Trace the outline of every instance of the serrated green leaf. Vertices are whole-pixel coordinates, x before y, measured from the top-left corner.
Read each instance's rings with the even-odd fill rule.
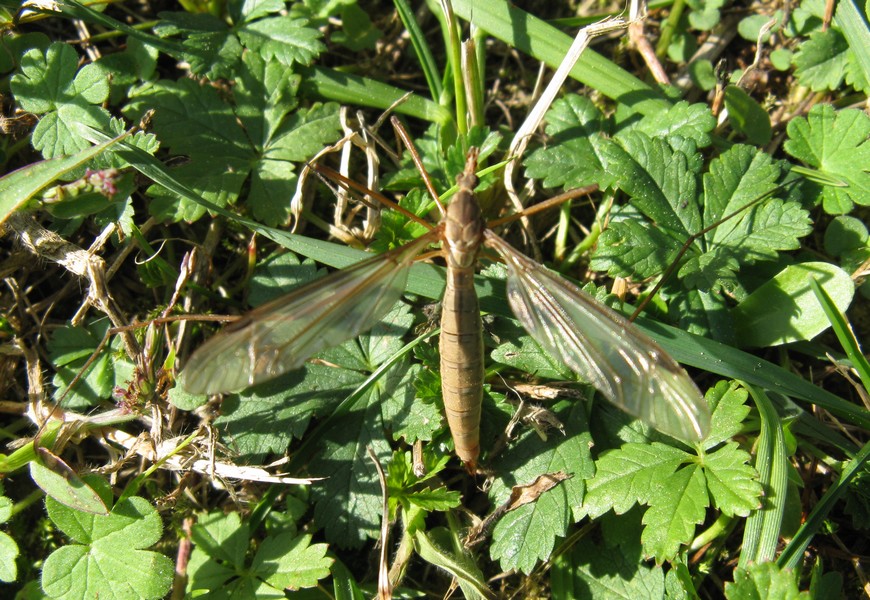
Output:
[[[724,514],[744,517],[760,507],[760,498],[763,492],[761,484],[757,480],[757,472],[748,464],[751,458],[748,453],[740,449],[734,441],[706,456],[704,463],[707,485],[714,503]]]
[[[614,174],[617,186],[631,196],[633,204],[667,234],[685,239],[692,233],[700,230],[701,218],[698,205],[690,200],[697,197],[697,175],[693,170],[698,157],[674,150],[663,138],[651,138],[638,131],[629,131],[618,138],[619,148],[608,154],[607,169]]]
[[[286,531],[275,536],[269,535],[262,540],[255,556],[249,562],[246,557],[251,533],[248,524],[241,521],[237,512],[226,514],[217,512],[201,515],[191,532],[191,538],[195,545],[188,564],[189,590],[196,592],[194,596],[213,599],[248,598],[283,598],[282,588],[297,589],[316,585],[317,580],[327,575],[332,559],[325,557],[327,546],[323,544],[310,544],[311,536],[297,536],[296,532]]]
[[[726,598],[737,600],[745,598],[775,598],[785,600],[809,600],[811,596],[806,592],[800,592],[794,574],[791,569],[779,569],[775,563],[758,563],[750,565],[747,570],[739,569],[734,572],[734,583],[725,583],[725,592]]]
[[[275,58],[287,67],[297,64],[309,65],[326,47],[318,40],[323,34],[316,28],[310,27],[305,19],[298,19],[288,15],[268,18],[246,23],[237,30],[239,38],[247,48],[257,51],[267,60]]]
[[[799,248],[799,238],[809,233],[811,229],[808,213],[796,202],[773,199],[758,204],[757,200],[773,193],[777,188],[776,181],[780,174],[779,165],[773,163],[769,156],[751,147],[736,145],[711,162],[709,172],[704,175],[704,227],[719,224],[696,243],[702,252],[693,251],[678,271],[678,275],[689,286],[715,290],[721,285],[734,287],[736,272],[740,266],[775,258],[778,251]]]
[[[592,539],[583,539],[572,548],[570,552],[559,555],[553,563],[550,580],[553,598],[587,598],[597,600],[620,600],[655,599],[664,597],[665,587],[665,577],[663,567],[645,563],[641,554],[641,547],[635,531],[640,526],[639,519],[625,515],[618,519],[632,522],[634,536],[610,536],[607,529],[603,526],[604,544]]]
[[[176,54],[188,62],[193,73],[213,79],[235,76],[234,70],[242,56],[243,49],[237,37],[223,21],[212,15],[202,13],[198,14],[171,12],[163,12],[160,19],[154,28],[154,32],[161,37],[179,36],[182,40]]]
[[[806,118],[797,118],[790,121],[787,130],[789,138],[784,144],[785,151],[798,160],[817,169],[831,179],[843,182],[844,186],[833,186],[827,185],[822,187],[822,200],[826,211],[833,214],[848,212],[853,204],[870,205],[870,172],[858,166],[870,164],[870,118],[861,111],[852,109],[837,111],[829,104],[815,105]]]
[[[109,122],[109,112],[97,105],[108,96],[108,81],[93,68],[76,72],[78,59],[75,51],[70,45],[58,42],[53,44],[44,52],[39,49],[31,49],[21,59],[20,72],[11,78],[10,86],[17,102],[25,110],[43,115],[32,134],[32,144],[46,159],[75,153],[89,148],[91,144],[80,134],[78,126],[84,124],[107,130]]]
[[[730,439],[739,433],[742,429],[742,423],[750,411],[750,407],[746,404],[749,395],[746,389],[741,386],[736,382],[719,381],[716,385],[710,388],[705,397],[712,407],[711,427],[710,432],[703,442],[705,449],[709,450]]]
[[[336,105],[317,105],[306,111],[288,115],[296,103],[294,91],[297,80],[276,62],[265,62],[255,56],[247,57],[239,63],[240,92],[232,105],[212,87],[200,85],[190,80],[157,83],[140,91],[128,109],[133,115],[152,107],[157,109],[153,128],[173,153],[187,155],[190,161],[173,171],[175,179],[193,189],[203,198],[221,207],[235,203],[247,182],[247,201],[256,219],[272,225],[286,221],[289,209],[288,199],[295,190],[296,182],[293,163],[307,160],[327,144],[337,139],[340,129]],[[204,208],[185,197],[181,198],[155,185],[148,192],[157,198],[151,207],[152,213],[167,218],[194,220],[206,213]]]
[[[383,465],[392,452],[384,431],[389,425],[384,416],[384,404],[388,403],[394,415],[400,406],[413,401],[412,377],[407,374],[408,362],[402,357],[364,387],[358,387],[354,394],[343,394],[353,400],[340,412],[334,412],[316,436],[308,436],[309,452],[315,455],[309,464],[310,472],[328,479],[311,490],[317,504],[314,513],[315,522],[326,528],[327,538],[345,547],[358,546],[368,537],[378,537],[381,515],[381,494],[376,473],[366,452],[370,446]],[[400,304],[358,342],[354,341],[321,354],[329,363],[356,370],[361,380],[365,377],[363,373],[376,371],[385,361],[394,359],[397,351],[403,348],[402,337],[412,322],[406,306]]]
[[[562,187],[566,189],[598,183],[603,188],[611,184],[601,157],[602,147],[611,143],[600,135],[605,127],[603,116],[595,105],[587,98],[575,95],[570,95],[555,102],[547,115],[547,132],[553,139],[554,144],[533,151],[524,162],[527,177],[541,179],[545,188]]]
[[[599,247],[590,264],[590,268],[597,271],[606,271],[610,276],[647,278],[663,271],[672,261],[681,247],[678,241],[655,228],[650,227],[630,218],[612,221],[599,238]]]
[[[236,84],[233,90],[233,98],[235,102],[234,112],[243,124],[245,133],[256,146],[264,148],[269,156],[269,147],[286,117],[291,116],[298,103],[296,98],[301,77],[276,60],[265,60],[256,53],[249,52],[244,54],[236,75]],[[309,140],[309,145],[287,160],[304,160],[323,147],[316,138]],[[324,106],[316,105],[309,110],[313,112],[325,112]],[[295,117],[297,121],[307,122],[314,119],[299,117]],[[317,134],[314,128],[310,128],[309,134]]]
[[[295,590],[317,586],[318,580],[328,576],[333,559],[325,557],[328,548],[327,544],[311,544],[311,535],[297,535],[289,532],[274,536],[269,536],[261,543],[252,563],[252,569],[255,574],[277,588]]]
[[[835,304],[841,311],[845,311],[851,303],[855,289],[850,275],[835,265],[822,262],[810,262],[789,266],[753,292],[732,310],[739,343],[744,346],[766,347],[801,340],[810,340],[831,325],[809,284],[809,278],[815,278],[834,300]]]
[[[313,156],[325,146],[335,141],[340,130],[339,113],[338,104],[330,103],[328,104],[317,104],[305,110],[298,111],[288,117],[276,132],[274,137],[266,149],[267,157],[271,159],[287,161],[301,162],[307,160]]]
[[[704,103],[689,104],[688,102],[682,101],[673,105],[670,109],[663,113],[654,115],[648,115],[623,130],[628,131],[635,129],[644,133],[651,138],[661,137],[669,141],[679,138],[692,140],[697,147],[705,147],[711,144],[711,133],[716,125],[716,120],[710,112],[709,107]]]
[[[690,465],[679,470],[659,482],[659,486],[650,502],[650,507],[645,513],[642,521],[645,526],[641,538],[645,555],[654,557],[659,562],[672,559],[677,553],[681,545],[686,544],[692,539],[696,526],[704,521],[709,503],[704,472],[699,465]]]
[[[215,421],[215,425],[221,428],[232,438],[235,451],[250,461],[259,461],[269,453],[280,454],[285,452],[292,438],[301,438],[307,429],[311,417],[327,412],[350,393],[364,380],[359,372],[317,364],[308,364],[303,369],[289,373],[263,384],[225,398],[220,416]]]
[[[583,502],[583,511],[591,518],[595,518],[612,509],[617,514],[624,514],[636,504],[648,504],[660,483],[672,475],[679,466],[692,458],[687,453],[671,446],[656,442],[652,444],[625,444],[621,448],[604,453],[595,463],[596,474],[588,483],[588,490]]]
[[[250,535],[248,524],[242,522],[238,514],[234,512],[224,514],[219,512],[200,515],[196,523],[191,530],[191,539],[196,546],[195,551],[201,552],[212,559],[226,564],[232,570],[243,568]],[[191,583],[200,582],[199,577],[195,572],[191,572]]]
[[[815,91],[836,90],[842,82],[848,61],[847,53],[848,49],[848,44],[839,30],[831,28],[824,31],[818,30],[810,34],[809,38],[800,45],[794,57],[795,75],[802,85],[809,87]]]
[[[492,558],[498,560],[503,569],[517,569],[530,574],[538,562],[545,559],[552,553],[557,537],[565,535],[571,516],[578,516],[586,484],[585,479],[592,474],[591,437],[588,431],[585,408],[582,404],[564,402],[555,414],[565,427],[564,437],[559,431],[550,431],[546,442],[533,432],[528,432],[515,442],[515,446],[510,453],[498,459],[494,466],[497,473],[507,473],[494,481],[490,493],[496,506],[506,502],[514,485],[528,485],[544,474],[561,472],[572,476],[542,494],[535,501],[507,513],[500,519],[493,530],[490,551]]]
[[[74,544],[61,547],[48,556],[42,570],[42,588],[51,598],[73,598],[96,597],[115,600],[162,598],[169,590],[173,578],[174,566],[171,560],[162,554],[145,549],[157,542],[162,534],[162,524],[159,514],[143,497],[132,497],[117,504],[107,516],[97,515],[72,510],[56,502],[50,497],[45,500],[49,516],[66,533],[74,523],[77,539],[87,540],[87,544]]]

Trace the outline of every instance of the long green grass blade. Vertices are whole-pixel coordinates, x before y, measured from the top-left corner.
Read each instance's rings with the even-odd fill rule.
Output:
[[[432,52],[417,22],[411,9],[406,0],[392,0],[400,18],[408,33],[412,44],[415,50],[420,66],[429,88],[431,97],[437,102],[441,99],[443,88],[437,65]]]
[[[456,14],[524,53],[544,62],[556,69],[565,56],[572,42],[572,38],[554,27],[507,2],[500,0],[489,0],[482,2],[467,0],[453,0],[453,6]],[[570,73],[571,77],[642,114],[657,114],[670,108],[670,104],[665,98],[642,81],[595,52],[587,49]]]
[[[862,352],[855,334],[843,313],[839,309],[825,289],[814,278],[810,278],[810,284],[831,323],[833,329],[851,362],[857,371],[865,389],[870,390],[870,364]]]
[[[763,505],[759,510],[755,511],[747,518],[738,568],[747,568],[749,564],[772,561],[775,557],[778,544],[785,507],[788,477],[787,470],[788,466],[785,442],[780,418],[771,401],[764,392],[752,386],[744,384],[755,402],[761,417],[761,431],[758,439],[755,465],[759,475],[759,480],[764,489]]]

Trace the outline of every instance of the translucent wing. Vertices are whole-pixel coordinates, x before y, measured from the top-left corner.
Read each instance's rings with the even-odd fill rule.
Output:
[[[591,383],[613,403],[665,433],[687,441],[701,440],[706,436],[710,421],[709,409],[700,392],[684,370],[662,349],[625,319],[595,300],[575,286],[518,252],[492,232],[487,230],[485,244],[500,253],[510,271],[507,283],[508,297],[513,311],[530,335],[548,352]]]
[[[287,295],[259,307],[205,343],[190,358],[181,376],[181,385],[190,393],[213,393],[237,391],[270,379],[301,366],[310,356],[354,337],[375,325],[397,302],[405,288],[408,273],[414,258],[422,249],[433,241],[434,233],[424,236],[398,249],[366,260],[301,287]]]

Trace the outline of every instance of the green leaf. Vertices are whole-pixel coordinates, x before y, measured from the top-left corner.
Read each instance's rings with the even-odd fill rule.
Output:
[[[731,442],[698,458],[671,446],[655,442],[651,444],[628,443],[615,450],[604,452],[596,462],[596,474],[589,482],[582,509],[590,518],[597,518],[612,509],[617,515],[625,514],[637,504],[650,507],[643,515],[644,530],[641,537],[644,553],[660,562],[673,559],[682,544],[688,544],[693,537],[696,525],[704,521],[710,502],[725,513],[745,515],[757,506],[761,491],[754,470],[747,465],[751,457]],[[718,446],[721,441],[739,430],[741,421],[749,411],[744,405],[748,394],[735,385],[721,382],[707,394],[707,399],[714,407],[710,438],[703,443],[708,448]]]
[[[167,556],[145,549],[159,541],[163,529],[159,513],[142,497],[132,497],[115,505],[109,514],[104,516],[73,510],[47,497],[46,504],[48,515],[62,531],[80,543],[64,546],[51,553],[45,561],[42,572],[42,588],[51,598],[70,598],[99,597],[103,599],[160,599],[168,592],[173,579],[174,565]]]
[[[662,481],[666,479],[681,465],[691,460],[691,456],[684,451],[658,442],[650,444],[625,444],[620,449],[606,452],[595,463],[596,474],[588,483],[588,490],[583,502],[583,511],[591,518],[595,518],[612,509],[617,515],[624,514],[636,504],[648,504]]]
[[[692,233],[700,230],[701,219],[697,203],[685,201],[697,197],[697,176],[695,172],[699,157],[694,152],[690,155],[669,145],[663,138],[651,138],[639,131],[632,131],[618,137],[619,146],[610,146],[613,150],[608,156],[607,168],[615,177],[617,186],[629,195],[633,204],[668,235],[686,238]]]
[[[208,577],[209,586],[219,587],[221,582],[212,580],[218,572],[224,572],[230,576],[233,571],[241,570],[244,566],[250,532],[248,525],[242,523],[238,513],[233,512],[226,514],[216,512],[200,515],[191,531],[191,539],[195,545],[190,561],[197,566],[189,569],[191,589],[197,589],[204,583],[203,576]],[[202,555],[216,561],[208,566],[200,560],[194,560],[196,554],[200,554],[196,559],[203,559]]]
[[[651,501],[642,521],[645,526],[641,538],[645,554],[652,556],[659,562],[672,559],[677,553],[681,545],[689,542],[694,535],[695,527],[704,521],[707,507],[709,503],[704,472],[698,465],[683,468],[660,481],[657,492]]]
[[[297,589],[316,586],[318,580],[328,575],[333,560],[325,557],[327,544],[310,544],[311,535],[297,536],[295,532],[285,532],[266,536],[260,544],[255,556],[248,561],[247,555],[251,532],[248,524],[241,521],[238,514],[216,512],[201,515],[191,532],[191,539],[195,544],[188,567],[189,580],[188,589],[195,592],[195,597],[215,599],[246,598],[284,598],[283,589]]]
[[[691,140],[698,147],[705,147],[711,144],[711,134],[716,125],[716,120],[705,103],[690,104],[684,100],[675,104],[665,112],[655,115],[648,115],[625,128],[623,131],[638,130],[652,138],[660,137],[670,141],[678,139]]]
[[[586,486],[585,479],[592,475],[591,440],[586,419],[585,407],[580,403],[563,402],[555,415],[564,425],[566,434],[551,430],[552,439],[544,441],[534,432],[528,431],[515,442],[511,452],[498,459],[494,466],[495,472],[504,474],[493,482],[490,492],[494,505],[500,505],[507,501],[514,486],[530,484],[543,474],[562,472],[573,476],[544,493],[534,501],[507,513],[500,519],[493,530],[490,551],[492,558],[498,560],[503,569],[517,569],[530,574],[538,562],[547,560],[555,546],[557,537],[565,535],[572,515],[578,513]]]
[[[55,388],[55,398],[59,399],[96,349],[103,338],[109,325],[107,320],[93,322],[86,327],[63,327],[54,331],[47,345],[51,361],[56,371],[52,381]],[[66,396],[63,401],[63,406],[74,409],[86,408],[110,397],[115,386],[123,386],[132,377],[133,365],[127,360],[103,351],[95,360],[78,383]],[[116,351],[120,350],[121,341],[116,338],[110,345],[110,349]]]
[[[659,273],[674,259],[681,248],[679,241],[659,230],[648,226],[628,216],[626,219],[617,214],[614,219],[599,237],[599,246],[595,254],[591,265],[593,269],[607,272],[613,276],[647,278]]]
[[[239,64],[238,93],[231,104],[213,88],[188,80],[161,82],[142,89],[128,108],[131,114],[141,113],[147,108],[155,108],[154,130],[173,153],[189,156],[189,162],[172,172],[177,180],[193,189],[202,197],[220,207],[236,203],[247,182],[247,202],[255,218],[272,225],[286,221],[289,213],[289,198],[295,190],[296,180],[293,163],[308,160],[325,145],[337,139],[340,130],[337,105],[316,105],[306,111],[289,114],[296,105],[295,92],[299,78],[289,74],[287,68],[276,62],[266,62],[249,52]],[[204,208],[187,198],[180,198],[162,187],[154,186],[148,192],[157,197],[151,212],[169,218],[194,220],[206,213]]]
[[[29,463],[31,477],[38,486],[50,497],[59,503],[74,510],[102,515],[108,514],[108,507],[101,497],[76,474],[66,463],[43,448],[38,448],[37,459]]]
[[[840,310],[845,311],[850,305],[855,288],[850,276],[836,265],[820,262],[808,262],[787,267],[770,280],[754,291],[733,309],[732,313],[737,330],[737,338],[742,346],[767,347],[802,340],[809,340],[831,326],[809,283],[809,278],[815,277],[833,299]]]
[[[314,280],[318,275],[318,269],[312,261],[301,262],[295,254],[286,252],[270,256],[256,265],[248,290],[248,302],[252,307],[256,307],[276,298],[286,295],[296,287]]]
[[[652,277],[664,271],[675,258],[678,250],[690,240],[690,234],[706,231],[701,237],[695,239],[681,260],[677,273],[686,288],[715,292],[721,287],[738,288],[736,273],[742,266],[762,260],[775,259],[779,251],[799,247],[798,238],[810,232],[808,213],[797,202],[771,199],[761,203],[756,201],[775,192],[781,169],[768,155],[748,146],[734,146],[712,161],[703,179],[703,196],[697,195],[689,167],[697,163],[697,157],[673,149],[660,139],[650,140],[637,131],[624,145],[630,155],[614,152],[611,167],[623,189],[632,196],[631,202],[657,226],[643,225],[640,216],[626,210],[624,219],[615,214],[611,227],[602,233],[591,263],[592,269],[605,270],[611,275]],[[691,321],[698,322],[698,315],[682,313]]]
[[[517,337],[513,338],[509,341],[499,345],[490,355],[497,362],[528,373],[532,373],[543,378],[559,380],[576,380],[576,376],[564,365],[542,350],[541,346],[530,336],[518,333]],[[515,331],[520,332],[519,328],[513,327]]]
[[[349,369],[337,368],[320,364],[307,364],[303,369],[292,372],[224,399],[220,416],[215,421],[215,425],[222,429],[233,440],[234,450],[249,461],[261,461],[267,454],[283,454],[293,438],[301,438],[307,429],[311,418],[324,414],[346,397],[362,382],[363,378],[359,373]]]
[[[790,121],[787,130],[789,138],[784,144],[785,151],[798,160],[817,169],[828,178],[843,183],[838,186],[827,185],[822,187],[822,200],[827,213],[848,213],[853,204],[870,205],[870,172],[859,167],[870,163],[870,118],[860,110],[847,109],[836,112],[833,107],[827,104],[813,106],[807,118],[797,118]]]
[[[17,103],[23,109],[43,116],[32,133],[32,144],[46,159],[76,153],[88,148],[92,145],[80,135],[77,125],[85,124],[98,128],[108,128],[109,112],[99,106],[108,96],[109,88],[108,79],[92,67],[86,67],[76,72],[78,57],[71,45],[54,42],[46,51],[32,49],[21,58],[20,73],[11,76],[10,86]]]
[[[395,414],[415,399],[407,357],[403,357],[367,385],[357,389],[352,404],[333,414],[315,435],[309,435],[306,443],[314,444],[307,451],[315,455],[309,463],[310,472],[328,479],[311,490],[316,503],[314,517],[316,524],[325,528],[328,539],[346,547],[356,547],[379,534],[381,515],[381,491],[366,448],[371,447],[381,464],[386,464],[392,452],[384,431],[389,425],[387,414]],[[403,348],[402,336],[408,331],[413,320],[407,307],[400,303],[378,325],[357,340],[321,354],[327,362],[355,372],[362,378],[368,373],[373,373]]]
[[[361,9],[358,4],[354,3],[343,7],[341,14],[342,30],[332,34],[331,41],[342,45],[352,51],[357,52],[367,49],[374,49],[376,41],[384,34],[374,26],[368,13]]]
[[[606,175],[605,165],[601,158],[602,147],[610,143],[600,135],[605,126],[603,116],[595,105],[587,98],[575,95],[570,95],[554,102],[546,117],[547,123],[546,131],[554,143],[545,148],[538,149],[531,153],[525,162],[527,177],[541,179],[544,186],[548,188],[561,186],[566,189],[598,183],[603,187],[608,187],[610,180]]]
[[[809,600],[811,597],[809,593],[799,591],[795,576],[791,569],[780,569],[773,563],[758,563],[750,565],[747,570],[739,569],[734,572],[734,583],[725,583],[725,596],[730,599],[739,600],[746,598],[775,598],[783,600]]]
[[[56,180],[66,177],[96,157],[115,144],[123,135],[109,141],[94,146],[90,146],[74,155],[35,162],[4,175],[0,180],[0,223],[4,222],[12,211],[16,210],[38,193]]]
[[[560,555],[553,562],[550,579],[553,598],[587,598],[599,600],[612,599],[621,599],[625,600],[663,598],[665,593],[665,577],[663,567],[645,563],[636,531],[640,526],[639,515],[634,512],[618,518],[604,517],[601,529],[603,540],[600,542],[587,536],[574,546],[571,551]]]
[[[777,251],[799,248],[799,238],[812,231],[808,214],[798,203],[773,199],[766,202],[751,204],[777,190],[776,181],[780,174],[780,168],[768,155],[749,146],[736,145],[711,162],[708,173],[704,174],[704,225],[708,227],[729,216],[734,215],[704,235],[702,243],[706,253],[689,259],[680,269],[679,276],[688,278],[688,283],[695,283],[704,290],[711,284],[714,289],[716,281],[733,281],[735,267],[777,257]]]
[[[414,534],[415,549],[422,559],[450,573],[458,582],[466,598],[475,600],[493,597],[486,584],[486,580],[473,560],[460,551],[450,554],[434,543],[425,532],[417,530]]]
[[[830,222],[825,230],[824,239],[825,251],[834,256],[840,256],[854,250],[865,247],[870,237],[866,224],[859,219],[849,216],[837,216]]]
[[[426,511],[446,511],[461,506],[462,502],[459,492],[447,489],[444,485],[438,485],[439,480],[434,476],[444,470],[450,458],[447,454],[437,458],[424,448],[423,463],[426,472],[425,487],[421,487],[421,480],[413,471],[411,452],[395,451],[387,467],[387,492],[392,514],[400,503],[407,511],[413,506]]]
[[[18,574],[16,560],[20,553],[19,547],[13,538],[4,532],[0,532],[0,581],[8,582],[12,582],[16,580]]]
[[[730,123],[736,131],[744,135],[748,142],[757,145],[765,145],[770,141],[772,133],[769,114],[757,102],[742,89],[734,85],[730,85],[725,88],[724,97],[725,105],[728,111]]]
[[[837,29],[831,28],[825,31],[817,30],[810,34],[809,38],[800,45],[794,57],[795,75],[802,85],[809,87],[814,91],[836,90],[842,82],[848,61],[848,45],[842,34]]]
[[[16,560],[20,552],[17,544],[13,538],[3,532],[0,532],[0,581],[9,582],[14,582],[17,578],[17,567]],[[0,495],[0,523],[8,521],[12,514],[13,504],[12,500],[7,497]],[[0,487],[0,494],[4,493],[1,485]]]
[[[742,423],[750,412],[750,408],[746,403],[748,396],[748,391],[736,382],[720,381],[710,389],[705,397],[712,406],[712,412],[710,432],[703,442],[705,449],[711,449],[737,435],[742,429]]]
[[[760,508],[760,500],[763,490],[761,485],[757,480],[757,474],[754,468],[748,464],[751,458],[748,453],[740,449],[735,442],[730,442],[708,456],[704,463],[707,486],[716,506],[726,515],[746,517],[751,511]]]
[[[311,544],[311,535],[302,535],[297,537],[295,533],[288,532],[279,535],[266,537],[261,544],[252,562],[252,570],[276,588],[295,590],[317,586],[318,580],[328,576],[334,559],[325,557],[328,548],[327,544]]]
[[[308,66],[326,47],[318,40],[322,35],[318,28],[310,27],[305,19],[297,19],[288,15],[261,19],[257,21],[246,23],[238,29],[238,36],[244,46],[259,53],[267,60],[275,58],[286,67],[292,67],[296,62]]]

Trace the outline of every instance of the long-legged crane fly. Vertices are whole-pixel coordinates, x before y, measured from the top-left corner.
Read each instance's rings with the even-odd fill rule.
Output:
[[[708,406],[690,377],[662,348],[625,319],[572,284],[514,249],[485,225],[475,194],[477,150],[470,150],[464,171],[457,177],[458,191],[445,210],[441,222],[421,237],[401,247],[366,260],[297,289],[254,310],[205,343],[190,358],[180,379],[188,393],[235,392],[300,367],[311,355],[352,338],[374,326],[401,297],[415,256],[439,240],[447,266],[446,285],[442,307],[440,347],[444,406],[458,457],[473,471],[479,455],[479,431],[484,373],[482,326],[472,278],[481,244],[496,252],[508,267],[507,294],[512,310],[526,330],[546,351],[594,385],[609,401],[661,431],[688,442],[704,439],[711,421]]]

